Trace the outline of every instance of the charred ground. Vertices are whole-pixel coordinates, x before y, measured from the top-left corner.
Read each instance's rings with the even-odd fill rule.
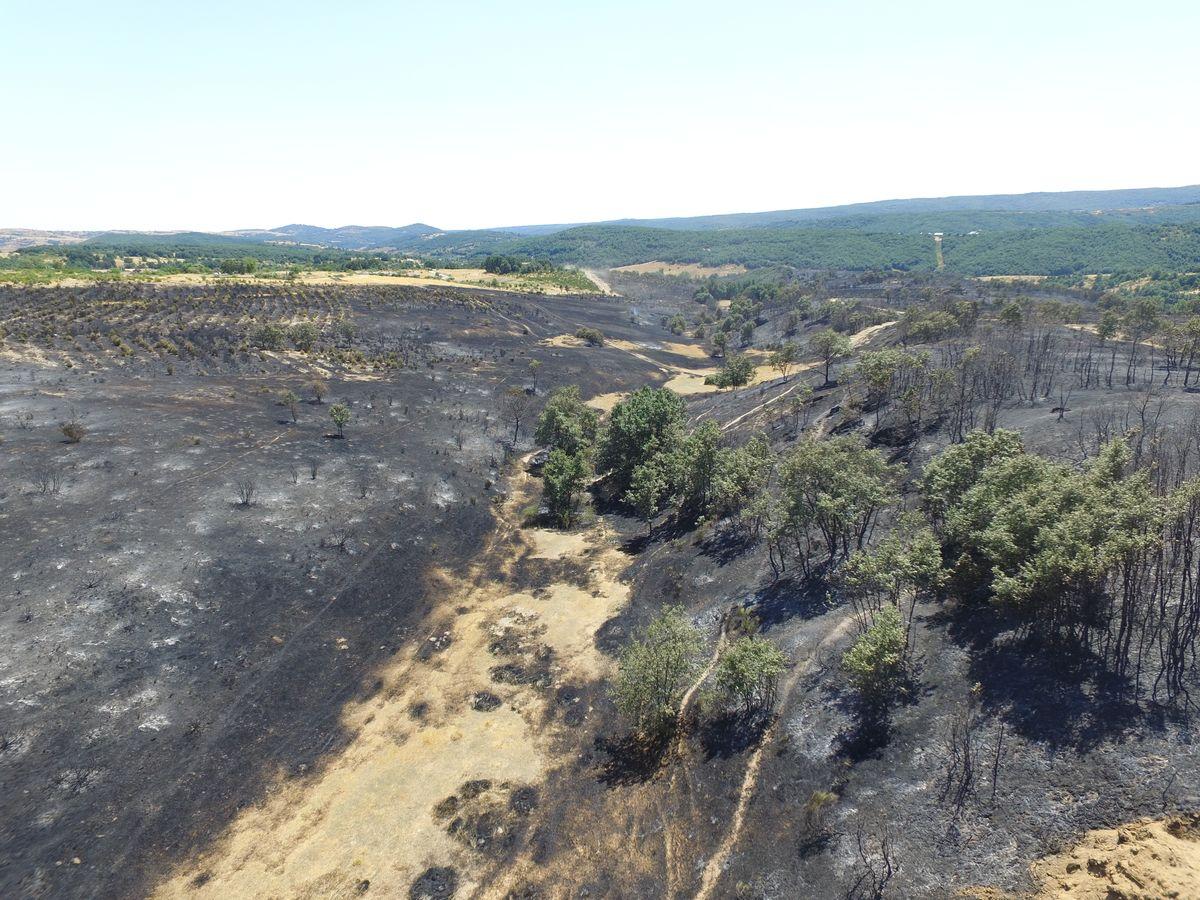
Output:
[[[303,895],[724,896],[868,895],[887,871],[886,896],[946,896],[976,887],[1031,891],[1028,863],[1094,829],[1199,806],[1200,771],[1189,708],[1117,697],[1095,658],[1050,658],[994,609],[948,597],[916,608],[913,691],[882,732],[862,731],[839,661],[856,628],[830,580],[775,570],[765,547],[734,524],[660,521],[654,534],[599,490],[576,543],[539,545],[517,527],[537,509],[537,484],[520,469],[537,402],[550,387],[576,383],[586,399],[685,379],[690,423],[717,422],[730,445],[764,432],[777,453],[808,436],[856,435],[903,467],[907,504],[923,465],[972,426],[1017,429],[1031,451],[1081,464],[1099,444],[1132,430],[1138,459],[1193,472],[1200,400],[1183,386],[1185,346],[1167,351],[1158,332],[1097,338],[1105,301],[1090,293],[924,276],[797,275],[775,294],[735,278],[711,282],[611,273],[616,298],[550,298],[470,291],[233,284],[214,289],[141,284],[1,289],[4,561],[0,635],[12,650],[4,657],[0,784],[8,800],[0,846],[0,892],[22,896],[140,896],[220,847],[223,830],[281,789],[305,791],[355,740],[345,709],[388,704],[399,689],[385,674],[402,660],[405,683],[435,671],[458,622],[485,615],[445,589],[447,572],[539,598],[598,594],[597,558],[629,585],[628,602],[594,632],[605,668],[561,674],[551,619],[485,618],[488,684],[462,700],[478,713],[537,712],[539,744],[551,762],[539,782],[468,777],[422,814],[455,842],[452,856],[418,860],[419,876],[394,881],[335,868]],[[790,662],[775,715],[730,716],[697,696],[668,748],[632,743],[607,693],[613,658],[666,603],[683,603],[714,645],[731,606],[750,607]],[[949,365],[974,345],[1013,359],[986,371],[962,414],[914,419],[899,394],[870,398],[850,371],[865,350],[902,346]],[[727,392],[699,388],[713,333],[731,313],[752,324],[729,331],[762,364],[767,350],[793,340],[804,350],[800,371]],[[809,342],[830,325],[853,344],[826,384]],[[949,763],[963,728],[979,763],[968,785]],[[222,869],[200,865],[187,890],[221,890]],[[316,346],[301,351],[287,329],[303,321],[316,325]],[[513,444],[512,391],[531,400]],[[339,402],[352,412],[339,439],[327,411]],[[583,325],[608,339],[598,348],[572,337]],[[1022,295],[1025,318],[1004,322],[1000,312]],[[418,741],[429,709],[405,709]],[[295,423],[279,396],[289,389],[300,395]],[[76,444],[60,430],[67,421],[86,429]],[[952,327],[928,313],[961,311]],[[835,798],[812,813],[816,791]],[[310,382],[329,387],[317,403]]]

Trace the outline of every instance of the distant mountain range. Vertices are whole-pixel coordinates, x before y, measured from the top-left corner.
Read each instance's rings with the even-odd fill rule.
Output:
[[[445,231],[421,222],[399,227],[353,225],[331,228],[296,223],[268,229],[242,229],[220,234],[226,238],[353,250],[420,251],[427,247],[443,252],[452,248],[467,254],[514,238],[544,236],[583,227],[646,228],[683,231],[703,231],[756,228],[849,228],[862,231],[899,232],[1006,230],[1088,225],[1098,220],[1154,224],[1200,221],[1200,184],[1180,187],[961,196],[886,200],[826,207],[684,217],[609,220],[604,222],[521,225],[482,230]],[[42,231],[15,228],[0,230],[0,250],[101,239],[110,240],[118,235],[168,233],[146,232]]]
[[[686,217],[639,219],[630,218],[600,222],[551,225],[519,226],[497,230],[520,234],[548,234],[583,225],[621,225],[683,230],[703,230],[758,227],[778,227],[826,223],[838,219],[874,218],[889,214],[907,215],[972,211],[1023,213],[1050,212],[1100,213],[1118,211],[1148,210],[1156,207],[1200,204],[1200,184],[1181,187],[1126,189],[1098,191],[1044,192],[1017,194],[970,195],[935,198],[894,199],[824,207]]]
[[[438,229],[419,223],[400,227],[378,226],[346,226],[331,228],[300,224],[293,224],[271,229],[248,229],[224,233],[230,236],[250,238],[270,242],[284,242],[349,249],[403,249],[421,238],[440,233]]]

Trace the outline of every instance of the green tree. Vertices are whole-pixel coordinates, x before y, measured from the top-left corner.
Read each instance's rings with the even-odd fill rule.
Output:
[[[630,481],[630,486],[623,496],[624,502],[631,506],[647,524],[649,532],[652,536],[654,519],[661,513],[672,491],[673,479],[669,469],[670,460],[667,454],[655,453],[636,467]]]
[[[556,389],[550,395],[538,420],[535,432],[535,441],[541,445],[560,449],[569,454],[580,454],[590,450],[597,436],[599,413],[581,401],[579,387],[572,385]]]
[[[843,657],[842,665],[865,707],[874,712],[881,712],[899,697],[906,679],[907,643],[899,612],[896,607],[888,605],[880,609],[869,628],[863,632]]]
[[[810,438],[800,441],[781,463],[778,490],[778,510],[776,539],[785,538],[795,546],[806,572],[813,552],[814,536],[819,535],[826,547],[829,563],[847,556],[867,543],[880,512],[895,500],[899,468],[888,464],[880,451],[866,448],[854,437],[844,436],[818,442]]]
[[[597,328],[584,326],[578,329],[575,333],[575,337],[583,341],[590,346],[598,347],[603,346],[605,342],[605,338],[602,332]]]
[[[329,411],[330,417],[334,424],[337,428],[339,437],[344,437],[344,429],[351,419],[351,410],[345,404],[337,403],[331,406]]]
[[[728,343],[728,337],[726,332],[717,330],[713,332],[710,338],[711,352],[711,356],[723,356],[726,351]]]
[[[789,341],[772,354],[769,360],[771,366],[777,370],[786,382],[791,371],[799,360],[799,349],[795,343]]]
[[[677,719],[682,698],[689,681],[697,670],[702,643],[700,632],[690,623],[680,606],[666,607],[640,637],[627,646],[620,657],[618,674],[613,694],[617,707],[631,722],[637,732],[646,737],[657,736],[670,729]]]
[[[1152,491],[1149,471],[1127,472],[1132,453],[1125,441],[1113,441],[1081,472],[1026,452],[998,460],[984,468],[970,488],[946,512],[942,541],[963,555],[956,564],[956,575],[986,589],[994,600],[1026,617],[1032,624],[1046,632],[1074,632],[1096,626],[1103,618],[1106,579],[1126,560],[1161,539],[1164,502]]]
[[[757,435],[741,447],[733,449],[725,448],[719,451],[715,460],[715,470],[709,481],[706,513],[721,516],[731,515],[748,510],[753,512],[755,520],[760,518],[763,511],[763,505],[769,501],[766,489],[769,482],[774,461],[774,455],[766,438],[761,435]],[[757,531],[757,524],[752,530]]]
[[[272,324],[265,324],[259,326],[252,331],[250,338],[251,342],[256,348],[264,350],[277,350],[282,348],[285,337],[285,332],[280,326]]]
[[[291,326],[288,333],[289,338],[298,350],[305,352],[312,350],[320,336],[319,330],[313,322],[301,322]]]
[[[543,487],[544,499],[552,517],[562,527],[570,527],[573,521],[578,496],[585,487],[592,470],[585,457],[579,454],[572,454],[556,447],[550,452],[549,457],[543,469]]]
[[[258,260],[252,257],[246,256],[239,258],[234,258],[223,260],[219,265],[220,271],[225,274],[251,274],[257,270],[259,265]]]
[[[716,672],[717,687],[729,700],[740,704],[744,711],[773,708],[776,700],[778,681],[786,667],[786,656],[770,641],[757,636],[747,636],[741,638],[725,651],[718,664]]]
[[[851,351],[851,343],[847,337],[827,328],[813,334],[810,339],[810,348],[822,361],[824,368],[824,384],[829,385],[831,367],[834,361],[849,356]]]
[[[744,354],[731,354],[726,357],[722,368],[714,375],[706,376],[705,384],[712,384],[720,388],[730,388],[744,386],[754,377],[755,366],[751,358]]]
[[[294,391],[288,389],[281,394],[279,402],[288,409],[291,415],[294,424],[297,420],[297,409],[300,399]]]
[[[709,420],[702,423],[676,446],[670,460],[665,463],[668,481],[673,493],[677,496],[681,512],[694,518],[706,512],[710,503],[718,470],[718,460],[722,453],[720,428],[714,421]]]
[[[599,442],[596,471],[608,475],[617,494],[622,495],[629,489],[635,469],[660,451],[670,452],[682,438],[683,425],[685,418],[685,404],[680,397],[668,389],[643,387],[615,405]]]
[[[1020,455],[1024,452],[1021,436],[1016,432],[998,428],[991,434],[977,430],[969,433],[964,442],[949,447],[927,464],[922,475],[921,488],[923,503],[935,524],[941,524],[950,508],[960,502],[963,496],[975,483],[986,468],[994,463]]]

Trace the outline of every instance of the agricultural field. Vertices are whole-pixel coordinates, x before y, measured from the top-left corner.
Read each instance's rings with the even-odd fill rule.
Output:
[[[1186,893],[1200,875],[1193,711],[1197,609],[1190,538],[1200,425],[1200,333],[1186,308],[1095,296],[1094,286],[840,272],[709,276],[614,270],[597,273],[612,294],[524,293],[347,273],[344,280],[101,281],[0,287],[0,639],[0,790],[10,803],[0,827],[0,895],[39,897],[516,897],[1051,896],[1151,883]],[[978,568],[963,490],[936,493],[928,475],[962,447],[1012,463],[1038,488],[1020,498],[1036,515],[1072,517],[1071,496],[1091,491],[1137,539],[1099,573],[1086,607],[1004,602]],[[682,665],[666,705],[637,706],[636,666],[654,634],[680,641]],[[895,670],[874,683],[854,667],[896,609],[901,622]],[[769,661],[771,673],[738,694],[731,659]],[[1080,523],[1097,547],[1119,539],[1103,520]],[[835,522],[806,511],[836,499],[853,511]]]

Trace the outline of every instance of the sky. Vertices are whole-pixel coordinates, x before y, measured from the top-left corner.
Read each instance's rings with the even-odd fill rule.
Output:
[[[901,197],[1183,185],[1200,182],[1200,3],[1044,0],[992,2],[880,2],[581,0],[480,2],[181,0],[34,3],[0,0],[0,226],[59,229],[231,229],[292,223],[398,225],[421,221],[443,229],[786,209]]]

